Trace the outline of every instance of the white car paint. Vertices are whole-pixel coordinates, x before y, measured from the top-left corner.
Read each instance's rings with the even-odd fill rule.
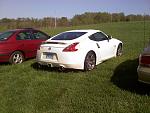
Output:
[[[89,51],[93,51],[95,53],[96,57],[96,65],[97,65],[103,61],[116,56],[117,49],[119,44],[123,45],[122,44],[122,42],[118,40],[113,38],[101,41],[94,41],[89,38],[92,35],[98,32],[99,32],[103,33],[108,39],[108,36],[104,33],[102,31],[96,30],[73,30],[65,32],[85,32],[87,33],[75,39],[71,40],[51,40],[56,36],[54,36],[50,39],[44,42],[46,43],[42,44],[41,44],[40,48],[37,51],[37,55],[36,59],[39,64],[44,65],[50,65],[53,67],[58,67],[63,66],[61,67],[68,68],[79,69],[84,70],[84,64],[85,58],[87,54]],[[64,49],[65,48],[71,44],[76,43],[76,42],[79,43],[75,48],[79,49],[78,50],[73,52],[65,52],[63,51]],[[43,54],[46,53],[51,53],[53,54],[53,58],[45,58],[47,57]],[[53,44],[53,43],[57,43],[57,44]],[[58,44],[59,42],[61,44]],[[60,34],[56,35],[57,36]]]

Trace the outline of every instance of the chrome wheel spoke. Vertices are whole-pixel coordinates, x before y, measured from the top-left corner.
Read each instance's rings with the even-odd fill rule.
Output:
[[[89,55],[87,59],[87,66],[89,69],[90,70],[94,68],[95,64],[95,60],[94,55]]]
[[[96,64],[96,57],[94,53],[95,52],[89,51],[91,52],[88,52],[85,58],[84,67],[85,72],[86,71],[90,71],[90,70],[94,69],[94,68]]]
[[[15,64],[23,62],[22,61],[22,55],[18,54],[15,54],[13,58],[13,61]]]
[[[117,56],[121,56],[122,54],[122,47],[120,46],[118,46],[117,52]]]

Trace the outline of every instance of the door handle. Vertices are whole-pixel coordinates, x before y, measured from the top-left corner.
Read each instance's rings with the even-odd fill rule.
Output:
[[[98,43],[97,42],[96,44],[99,49],[100,47]]]

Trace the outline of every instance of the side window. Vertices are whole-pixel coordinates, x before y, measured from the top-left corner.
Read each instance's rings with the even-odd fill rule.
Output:
[[[45,34],[39,31],[35,31],[37,32],[33,32],[33,39],[40,39],[45,40],[49,38],[48,35]]]
[[[21,32],[17,35],[16,39],[19,40],[30,40],[31,39],[30,34],[30,32],[24,31],[22,32]]]
[[[107,40],[108,39],[106,35],[105,36],[102,32],[98,32],[94,34],[89,37],[90,39],[96,41],[100,41]]]
[[[96,41],[95,36],[94,38],[94,34],[92,35],[88,38],[94,41]]]

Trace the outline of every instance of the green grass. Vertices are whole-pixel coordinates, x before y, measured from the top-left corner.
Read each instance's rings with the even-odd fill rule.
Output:
[[[141,52],[148,41],[148,38],[150,38],[150,22],[146,22],[145,39],[144,36],[144,27],[143,22],[131,22],[129,23],[110,23],[95,25],[82,26],[62,28],[52,29],[41,29],[51,35],[53,35],[63,31],[73,29],[99,29],[123,41],[124,45],[124,52],[123,56],[111,59],[99,65],[93,70],[89,72],[85,72],[74,70],[69,70],[64,72],[60,72],[56,69],[42,68],[44,69],[37,69],[35,65],[35,59],[31,59],[26,61],[22,64],[18,65],[11,65],[3,63],[0,64],[0,113],[150,113],[150,86],[145,84],[137,83],[137,74],[136,70],[138,65],[138,57]]]

